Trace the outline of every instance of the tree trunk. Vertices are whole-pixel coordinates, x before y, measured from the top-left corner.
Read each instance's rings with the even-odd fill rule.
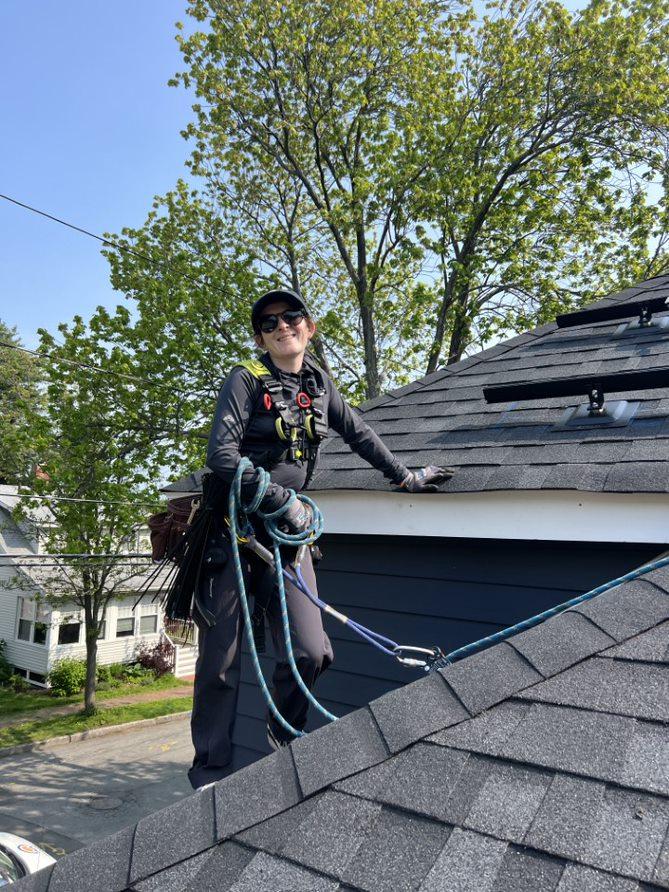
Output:
[[[436,371],[442,348],[446,329],[446,320],[453,301],[455,282],[455,274],[448,276],[444,273],[444,287],[441,307],[440,307],[435,331],[428,359],[426,374],[430,374]]]
[[[459,361],[467,345],[467,339],[470,331],[471,321],[467,316],[469,300],[469,289],[465,286],[457,295],[455,304],[456,310],[452,333],[449,346],[449,352],[447,364],[451,364]]]
[[[96,680],[97,658],[97,643],[99,631],[99,623],[94,615],[89,596],[85,596],[85,621],[86,661],[86,675],[84,705],[84,713],[89,716],[96,712]]]

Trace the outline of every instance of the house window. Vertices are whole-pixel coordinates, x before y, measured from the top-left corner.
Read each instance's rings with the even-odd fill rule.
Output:
[[[46,620],[48,616],[47,608],[42,604],[36,604],[34,600],[26,598],[19,598],[19,616],[17,634],[17,639],[31,643],[45,645],[48,627]]]
[[[59,625],[58,644],[76,644],[79,642],[81,623],[79,622],[71,622]]]
[[[140,621],[140,635],[149,634],[155,634],[157,631],[157,623],[158,619],[157,614],[148,614],[150,615],[141,616]]]
[[[116,638],[131,636],[134,634],[134,617],[132,616],[120,616],[117,618],[116,629]]]

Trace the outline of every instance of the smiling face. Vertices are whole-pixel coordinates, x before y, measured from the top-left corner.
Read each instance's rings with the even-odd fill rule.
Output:
[[[316,329],[315,323],[310,318],[303,318],[296,327],[289,324],[279,317],[278,325],[273,331],[268,333],[262,332],[255,335],[255,340],[258,347],[267,350],[275,364],[280,368],[290,371],[297,371],[301,365],[305,350]],[[263,309],[261,318],[267,315],[278,314],[293,307],[285,301],[278,301],[268,305]]]

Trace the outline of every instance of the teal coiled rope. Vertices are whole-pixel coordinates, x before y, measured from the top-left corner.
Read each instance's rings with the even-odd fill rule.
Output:
[[[245,587],[238,543],[240,514],[245,533],[249,527],[247,515],[257,513],[263,518],[268,533],[272,539],[284,635],[289,665],[298,686],[310,703],[330,721],[335,721],[337,717],[324,708],[311,693],[301,676],[295,660],[292,646],[280,550],[280,545],[298,546],[313,541],[320,536],[323,530],[323,517],[315,503],[303,494],[300,499],[311,507],[313,518],[309,530],[299,534],[288,534],[278,528],[278,521],[298,497],[292,489],[290,499],[278,511],[267,513],[260,511],[259,507],[270,483],[270,474],[261,467],[256,468],[248,458],[242,456],[230,490],[229,501],[229,517],[232,547],[236,574],[246,633],[254,667],[264,699],[273,715],[282,727],[296,737],[303,736],[303,732],[292,727],[284,718],[276,706],[263,675],[253,637],[250,612]],[[241,492],[242,475],[247,468],[255,469],[258,475],[258,485],[253,499],[247,504],[243,503]]]

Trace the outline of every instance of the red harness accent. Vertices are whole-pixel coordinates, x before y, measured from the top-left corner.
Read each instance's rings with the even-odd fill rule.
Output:
[[[312,403],[311,399],[305,392],[301,391],[297,393],[296,398],[297,405],[303,409],[311,408]]]
[[[271,410],[272,406],[272,398],[270,394],[266,392],[264,395],[264,406],[267,411]]]

